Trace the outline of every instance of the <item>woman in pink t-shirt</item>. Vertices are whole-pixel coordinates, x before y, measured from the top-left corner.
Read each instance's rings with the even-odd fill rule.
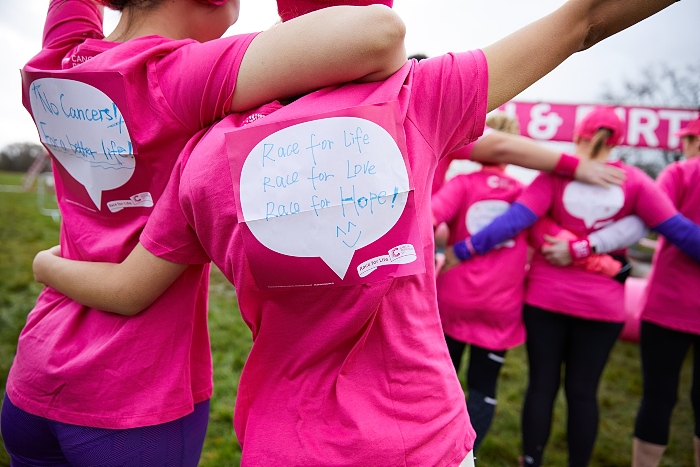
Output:
[[[239,0],[100,0],[100,4],[122,11],[119,23],[109,38],[103,35],[101,7],[91,0],[51,0],[47,15],[42,50],[23,67],[24,103],[36,121],[42,141],[52,153],[58,201],[62,216],[60,239],[63,255],[74,259],[121,261],[131,251],[164,189],[179,153],[195,134],[230,113],[256,107],[276,98],[291,97],[324,86],[356,79],[373,80],[386,78],[405,63],[403,22],[385,6],[331,8],[260,33],[220,38],[238,16]],[[123,465],[139,458],[161,464],[166,457],[182,459],[185,465],[196,465],[206,429],[212,386],[212,367],[206,318],[209,266],[203,264],[189,268],[138,320],[125,319],[83,306],[50,288],[43,290],[20,335],[16,356],[9,374],[2,414],[3,437],[14,462],[37,464],[49,458],[73,464]],[[160,331],[163,321],[171,322],[174,333]],[[106,446],[129,445],[122,451]]]
[[[568,406],[568,430],[569,462],[571,466],[587,466],[592,452],[598,425],[597,386],[605,364],[624,322],[623,285],[616,280],[576,267],[559,267],[549,264],[540,252],[536,250],[531,263],[525,295],[524,321],[526,326],[529,367],[529,383],[523,409],[523,461],[526,466],[539,466],[549,434],[554,400],[560,385],[561,365],[565,366],[565,383]],[[606,189],[590,187],[548,174],[538,176],[506,213],[475,235],[455,244],[454,248],[447,251],[447,268],[487,251],[535,222],[540,217],[546,215],[581,239],[571,240],[573,258],[582,258],[592,253],[586,235],[630,214],[635,214],[696,260],[700,260],[700,228],[676,211],[668,199],[641,170],[614,161],[613,164],[625,170],[627,177],[622,187]],[[606,161],[611,149],[623,139],[623,125],[612,109],[600,107],[588,114],[577,126],[575,133],[576,153],[581,157],[592,157]]]
[[[643,377],[643,395],[636,421],[633,451],[633,467],[658,466],[667,445],[671,414],[677,399],[680,369],[690,346],[694,347],[693,385],[691,391],[691,400],[695,415],[695,428],[693,441],[695,454],[695,465],[700,467],[700,316],[698,312],[700,308],[700,265],[662,237],[657,245],[647,291],[647,300],[642,313],[640,348]],[[665,168],[657,179],[657,184],[670,198],[679,211],[696,223],[700,223],[700,118],[691,122],[677,133],[680,137],[685,161],[674,163]]]
[[[419,272],[411,262],[389,265],[411,270],[405,275],[335,287],[327,282],[313,283],[314,287],[261,288],[252,270],[263,265],[262,279],[294,280],[318,272],[324,279],[333,273],[328,267],[310,270],[288,269],[289,262],[318,264],[318,258],[279,258],[282,254],[263,248],[246,249],[232,179],[241,175],[241,170],[231,171],[223,135],[248,121],[252,132],[265,128],[265,118],[282,125],[281,116],[262,112],[253,119],[246,115],[227,117],[200,141],[196,138],[183,154],[182,171],[175,172],[168,193],[168,203],[158,205],[159,222],[152,221],[143,243],[163,257],[151,255],[141,244],[122,264],[76,262],[44,254],[37,256],[37,276],[41,281],[46,268],[109,268],[118,286],[130,291],[127,306],[118,292],[104,303],[110,284],[97,295],[93,287],[94,271],[80,283],[62,282],[72,276],[58,273],[56,288],[116,313],[135,314],[187,267],[170,261],[198,263],[213,255],[239,289],[241,310],[256,340],[239,385],[235,423],[242,444],[244,463],[253,464],[428,465],[470,465],[473,438],[461,390],[442,339],[431,267]],[[430,225],[430,181],[435,165],[446,153],[475,139],[482,132],[486,111],[504,103],[561,62],[568,55],[634,23],[672,3],[666,0],[623,3],[592,0],[573,0],[536,23],[481,51],[451,54],[409,65],[380,85],[350,85],[309,95],[278,111],[283,116],[301,118],[325,108],[340,113],[338,106],[364,104],[362,112],[375,112],[388,107],[399,120],[407,142],[407,155],[415,185],[409,190],[415,201],[416,228],[392,228],[391,235],[420,239],[417,256],[429,264],[433,253]],[[297,235],[293,239],[316,252],[313,235]],[[134,281],[133,268],[149,272],[150,282]],[[285,268],[263,268],[270,254]],[[268,366],[270,354],[284,359],[285,365]],[[527,69],[521,66],[523,56],[529,57]],[[212,162],[201,157],[217,154]]]

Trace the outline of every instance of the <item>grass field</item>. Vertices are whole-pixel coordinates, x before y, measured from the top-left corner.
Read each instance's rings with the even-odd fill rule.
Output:
[[[35,252],[58,243],[58,224],[50,218],[39,214],[35,194],[0,190],[0,383],[3,394],[8,371],[14,355],[18,335],[41,287],[32,281],[31,262]],[[232,429],[233,408],[239,377],[250,347],[250,333],[238,315],[235,291],[217,270],[212,275],[210,307],[210,326],[215,368],[215,392],[212,402],[209,428],[200,466],[210,467],[239,465],[240,450]],[[638,348],[634,343],[618,342],[604,374],[600,392],[601,422],[592,465],[602,467],[629,466],[633,425],[641,393]],[[520,443],[519,426],[521,405],[527,374],[524,348],[518,348],[508,354],[499,385],[499,402],[494,424],[477,457],[479,466],[516,466]],[[683,367],[680,399],[674,413],[670,445],[661,465],[677,467],[693,466],[692,451],[693,417],[688,395],[690,383],[690,358]],[[566,466],[565,407],[561,393],[556,406],[552,435],[546,451],[545,464],[549,466]],[[0,185],[20,185],[21,175],[0,172]],[[9,466],[9,457],[0,446],[0,466]]]

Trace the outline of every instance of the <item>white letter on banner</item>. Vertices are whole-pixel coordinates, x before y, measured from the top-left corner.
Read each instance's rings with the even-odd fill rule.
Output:
[[[629,112],[629,122],[627,139],[627,143],[632,146],[639,145],[641,135],[643,135],[647,146],[654,148],[659,146],[659,142],[655,132],[659,125],[659,117],[654,110],[643,108],[631,108]]]
[[[674,149],[678,147],[680,142],[679,137],[674,134],[681,129],[681,121],[689,121],[697,118],[698,112],[687,110],[688,111],[678,110],[660,110],[659,115],[661,119],[668,120],[669,123],[668,128],[668,139],[667,143],[669,148]]]
[[[528,135],[536,139],[545,140],[551,140],[556,134],[563,121],[563,120],[557,113],[553,112],[550,113],[551,107],[549,104],[538,104],[532,107],[530,117],[530,121],[528,124]]]

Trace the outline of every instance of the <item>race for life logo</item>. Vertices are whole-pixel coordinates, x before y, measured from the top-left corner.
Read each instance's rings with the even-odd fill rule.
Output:
[[[564,190],[563,199],[563,204],[566,211],[572,216],[582,220],[587,228],[601,227],[604,223],[599,223],[599,221],[609,220],[619,212],[624,205],[625,198],[623,189],[618,186],[612,186],[608,188],[586,184],[576,181],[569,182]]]
[[[331,116],[289,124],[270,124],[227,134],[227,140],[234,187],[238,184],[241,221],[245,223],[256,242],[246,242],[246,253],[259,283],[275,286],[321,285],[359,283],[425,271],[421,243],[407,162],[393,135],[377,122],[351,114],[363,115],[363,106],[350,110],[334,112]],[[391,115],[389,127],[395,126],[392,106],[389,112],[370,109],[369,114]],[[239,149],[245,134],[251,135],[250,150]],[[319,258],[327,267],[315,267]]]
[[[102,192],[121,187],[129,181],[134,173],[135,165],[134,151],[129,133],[122,113],[115,102],[99,89],[79,81],[49,77],[36,79],[30,83],[28,90],[31,109],[41,140],[61,166],[79,183],[83,186],[97,209],[101,210]],[[119,205],[109,207],[113,213],[126,207],[153,205],[149,193],[141,193],[134,199],[126,200]]]

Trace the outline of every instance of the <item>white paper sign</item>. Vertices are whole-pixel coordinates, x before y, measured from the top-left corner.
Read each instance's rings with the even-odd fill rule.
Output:
[[[587,184],[576,181],[572,181],[566,186],[563,196],[563,202],[565,210],[572,216],[583,220],[587,228],[592,228],[598,221],[610,219],[622,209],[625,200],[624,193],[621,187],[617,186],[613,186],[606,188]]]
[[[276,252],[295,257],[320,257],[342,280],[346,273],[355,251],[381,238],[396,224],[404,210],[409,194],[409,179],[405,162],[398,146],[390,134],[376,123],[358,117],[331,117],[298,124],[279,130],[258,143],[246,158],[241,174],[240,199],[244,219],[254,236],[266,247]]]
[[[96,207],[100,210],[102,192],[123,186],[134,174],[135,160],[130,136],[120,110],[108,96],[93,86],[75,80],[52,78],[41,78],[32,82],[29,89],[31,107],[41,140],[49,149],[55,158],[75,180],[84,186]]]

